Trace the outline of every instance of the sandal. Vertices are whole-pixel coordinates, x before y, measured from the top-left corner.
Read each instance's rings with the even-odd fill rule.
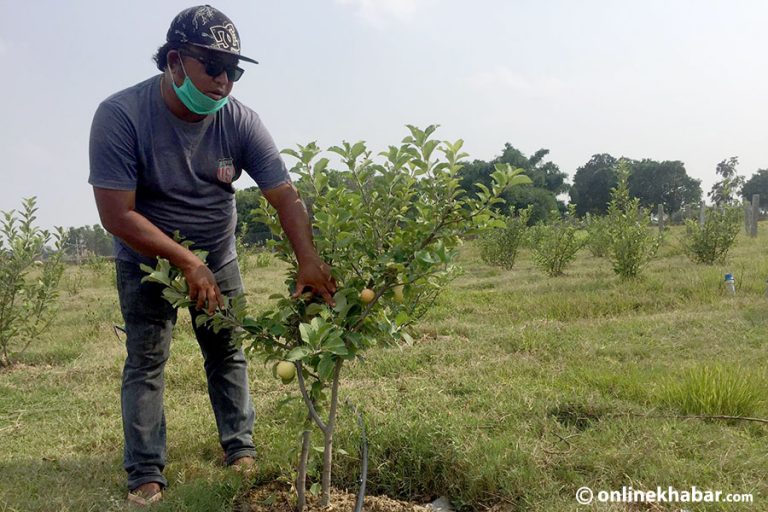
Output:
[[[237,459],[230,464],[230,466],[234,471],[248,475],[255,473],[256,469],[256,463],[254,457],[246,455]]]
[[[150,496],[145,496],[141,493],[134,492],[135,490],[128,493],[127,500],[128,503],[134,505],[142,507],[147,507],[162,500],[163,495],[162,490],[160,490]]]

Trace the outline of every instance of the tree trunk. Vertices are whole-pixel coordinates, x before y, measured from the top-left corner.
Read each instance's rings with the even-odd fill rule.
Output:
[[[306,503],[306,475],[311,436],[311,430],[308,429],[303,432],[302,449],[299,462],[296,485],[298,501],[297,508],[298,512],[302,512]],[[309,420],[311,423],[311,416]]]
[[[343,363],[343,359],[339,359],[336,363],[334,370],[331,400],[328,419],[324,432],[323,474],[322,472],[322,489],[321,506],[325,507],[330,504],[330,495],[333,443],[333,437],[334,433],[338,399],[339,374]]]

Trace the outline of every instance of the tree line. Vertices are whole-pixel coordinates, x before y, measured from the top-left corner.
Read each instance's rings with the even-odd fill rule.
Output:
[[[611,192],[619,182],[619,164],[626,161],[629,171],[628,184],[630,196],[638,198],[641,206],[654,210],[660,203],[673,220],[681,220],[698,207],[704,196],[700,180],[689,177],[682,161],[658,161],[648,158],[637,160],[618,158],[606,153],[595,154],[583,165],[577,168],[572,183],[568,183],[568,174],[560,169],[558,165],[546,159],[550,150],[541,148],[529,156],[507,142],[498,157],[488,161],[478,159],[465,163],[458,176],[462,188],[473,198],[477,190],[476,182],[490,187],[495,164],[500,163],[523,169],[532,182],[531,186],[513,187],[503,194],[504,204],[500,209],[507,214],[530,207],[529,225],[550,219],[554,212],[565,213],[568,204],[574,204],[576,215],[581,216],[587,214],[602,215],[606,213],[611,199]],[[751,200],[753,194],[760,194],[760,208],[768,210],[768,169],[759,169],[748,179],[737,174],[738,157],[730,157],[718,163],[714,171],[719,179],[706,196],[713,204],[734,203],[742,199]],[[249,245],[263,244],[271,235],[268,227],[257,221],[252,212],[258,207],[261,194],[257,186],[236,191],[236,204],[238,220],[236,233],[242,243]],[[111,236],[98,224],[69,229],[64,246],[69,259],[82,260],[90,255],[107,256],[112,254]]]

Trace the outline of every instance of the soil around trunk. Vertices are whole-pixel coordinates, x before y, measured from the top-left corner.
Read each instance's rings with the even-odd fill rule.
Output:
[[[236,511],[241,512],[296,512],[296,497],[294,491],[289,487],[283,484],[272,482],[272,483],[252,488],[242,499]],[[384,496],[365,496],[363,511],[368,512],[429,512],[434,510],[423,505],[395,500]],[[307,504],[304,509],[305,512],[353,512],[357,495],[338,490],[332,488],[331,495],[331,504],[324,508],[318,504],[319,498],[307,493]]]

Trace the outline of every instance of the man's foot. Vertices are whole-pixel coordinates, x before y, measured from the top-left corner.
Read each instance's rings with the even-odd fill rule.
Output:
[[[130,504],[142,507],[147,507],[154,503],[159,502],[162,498],[162,489],[159,483],[153,482],[148,482],[137,487],[129,492],[127,500]]]
[[[251,456],[243,456],[233,461],[230,466],[236,471],[241,472],[245,474],[249,474],[256,470],[255,459]]]

